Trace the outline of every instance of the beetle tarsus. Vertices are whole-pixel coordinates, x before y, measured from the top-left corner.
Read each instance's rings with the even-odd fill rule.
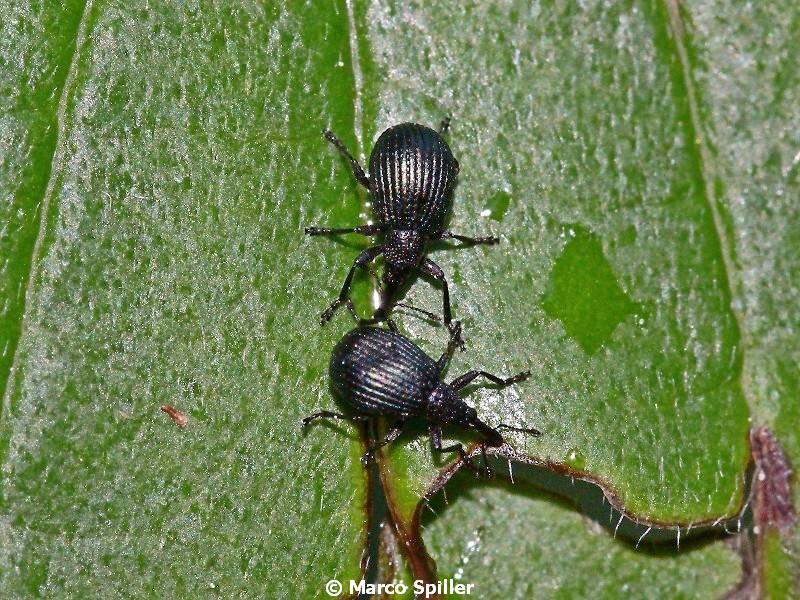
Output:
[[[362,415],[354,414],[356,415],[347,415],[331,411],[323,410],[312,414],[302,419],[301,424],[301,428],[306,428],[309,424],[318,419],[327,418],[339,420],[358,421],[365,421],[369,420],[369,417]]]
[[[355,321],[359,324],[360,318],[357,313],[351,298],[348,297],[343,299],[338,298],[320,315],[320,322],[323,327],[333,316],[340,307],[344,304]]]
[[[500,238],[493,235],[473,237],[456,234],[448,230],[445,230],[439,233],[439,239],[445,240],[450,239],[454,239],[465,244],[474,245],[494,245],[499,244]]]
[[[402,432],[404,421],[400,420],[395,423],[389,430],[383,439],[379,442],[372,442],[365,453],[361,458],[362,464],[367,465],[375,460],[376,452],[381,448],[387,445],[396,439]]]
[[[466,350],[465,341],[463,338],[461,325],[460,321],[454,321],[447,325],[451,335],[451,342],[462,351],[462,352]]]
[[[341,299],[336,299],[330,306],[321,313],[320,320],[320,324],[324,326],[331,319],[342,303]]]
[[[480,472],[474,462],[464,449],[462,443],[455,443],[446,447],[442,447],[441,434],[441,426],[432,425],[429,429],[433,450],[438,453],[443,454],[441,453],[457,452],[459,456],[461,463],[479,476]]]
[[[530,376],[530,371],[523,372],[508,378],[502,378],[485,371],[479,370],[471,370],[455,379],[449,384],[456,390],[460,390],[470,383],[475,379],[480,376],[499,386],[503,387],[524,381]]]
[[[527,370],[520,373],[506,380],[507,381],[506,385],[514,383],[518,383],[527,380],[531,375],[531,371]]]

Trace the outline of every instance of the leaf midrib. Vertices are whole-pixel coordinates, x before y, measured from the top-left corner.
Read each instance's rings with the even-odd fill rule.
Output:
[[[740,343],[737,349],[737,383],[752,414],[756,398],[749,389],[743,376],[746,371],[744,364],[747,359],[746,349],[751,347],[746,322],[746,310],[737,308],[731,300],[737,296],[742,287],[740,273],[735,256],[735,247],[728,235],[725,225],[727,215],[723,214],[724,207],[715,190],[716,172],[712,152],[703,128],[694,80],[691,75],[692,67],[686,45],[686,30],[678,0],[663,0],[668,14],[668,26],[673,38],[686,93],[690,117],[690,122],[700,161],[699,168],[703,183],[703,195],[711,215],[715,234],[723,264],[725,279],[724,286],[727,291],[728,308],[732,314]]]
[[[46,234],[51,205],[64,160],[68,105],[74,86],[82,49],[86,41],[88,25],[92,15],[93,0],[86,0],[84,4],[75,34],[67,73],[58,96],[55,114],[56,131],[48,178],[42,197],[38,204],[38,219],[35,242],[32,246],[28,262],[28,272],[24,274],[20,289],[23,299],[19,315],[20,325],[17,329],[16,339],[10,340],[10,348],[11,358],[0,394],[2,401],[0,408],[0,419],[6,418],[15,386],[13,382],[19,367],[19,345],[26,331],[29,318],[29,311],[35,291],[34,277]],[[1,453],[5,454],[5,447]]]

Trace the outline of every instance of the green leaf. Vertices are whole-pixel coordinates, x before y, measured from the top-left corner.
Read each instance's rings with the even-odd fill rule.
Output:
[[[233,596],[323,597],[327,579],[359,579],[368,525],[376,529],[357,432],[347,424],[299,429],[302,416],[334,406],[325,374],[330,348],[350,325],[344,311],[323,329],[316,317],[333,298],[363,241],[303,240],[302,225],[355,225],[367,217],[366,197],[319,132],[330,126],[362,160],[383,128],[406,119],[432,125],[451,114],[450,144],[462,167],[450,229],[463,234],[499,233],[502,244],[432,253],[449,278],[456,316],[463,321],[468,347],[451,362],[450,378],[474,367],[505,375],[531,368],[531,380],[504,390],[475,388],[468,399],[487,422],[535,426],[545,434],[538,439],[510,433],[491,484],[459,473],[438,496],[456,457],[433,457],[422,426],[410,431],[381,459],[382,486],[398,536],[387,521],[370,550],[378,580],[448,577],[475,584],[477,597],[718,597],[734,586],[778,598],[793,597],[800,543],[796,529],[759,531],[749,578],[725,539],[676,539],[688,527],[737,515],[745,502],[750,427],[768,425],[794,465],[799,464],[798,227],[798,8],[785,2],[754,6],[702,1],[682,10],[676,2],[337,3],[283,6],[260,3],[66,3],[58,7],[1,3],[3,41],[0,45],[0,358],[2,489],[0,493],[0,587],[4,597]],[[446,333],[410,316],[397,317],[403,331],[436,356],[446,343]],[[442,293],[421,279],[407,293],[410,303],[439,312]],[[370,306],[368,277],[356,283],[355,301],[364,314]],[[166,404],[188,414],[183,430],[158,409]],[[600,492],[563,474],[597,483],[614,508],[598,510]],[[644,525],[621,524],[619,540],[610,539],[621,512]],[[446,434],[465,443],[477,439],[453,429]]]
[[[470,353],[457,357],[451,373],[477,366],[503,375],[531,367],[533,379],[509,391],[486,390],[472,394],[478,410],[488,421],[535,425],[546,434],[537,440],[513,436],[510,443],[533,460],[600,483],[616,507],[639,521],[683,527],[735,515],[742,505],[749,422],[771,425],[797,463],[798,316],[797,275],[797,74],[789,65],[797,53],[798,11],[793,5],[742,9],[732,5],[697,5],[697,14],[682,14],[675,2],[658,3],[513,5],[503,8],[474,5],[456,19],[434,6],[415,7],[411,14],[375,9],[373,40],[385,60],[387,113],[399,117],[430,106],[455,114],[452,141],[462,165],[453,228],[505,231],[507,245],[498,252],[480,252],[477,259],[453,253],[440,260],[456,282],[453,291],[471,343]],[[599,541],[552,531],[569,523],[524,488],[508,500],[491,487],[469,488],[467,509],[460,497],[425,529],[424,539],[442,574],[454,573],[476,527],[489,531],[463,580],[505,585],[502,597],[522,595],[524,572],[545,572],[560,560],[575,565],[563,581],[610,574],[609,569],[581,555],[610,557],[614,565],[628,560]],[[387,455],[383,480],[401,530],[413,538],[421,509],[418,499],[440,488],[439,472],[423,442],[408,437]],[[744,583],[779,597],[793,597],[791,572],[797,572],[797,535],[765,531],[755,581]],[[738,568],[715,547],[657,567],[664,578],[651,584],[671,596],[670,579],[708,576],[706,565],[721,560],[729,571],[711,586],[688,595],[716,595],[728,587]],[[600,580],[599,586],[643,584],[651,571],[644,560],[640,570]],[[525,532],[544,530],[562,540],[547,554],[548,541],[518,543]],[[499,192],[511,197],[500,227],[490,221]],[[548,596],[547,575],[533,576],[529,595]],[[393,17],[419,24],[414,30],[391,26]],[[410,50],[424,45],[435,57],[421,57]],[[548,513],[543,520],[529,515],[533,510]],[[413,294],[437,301],[415,287]]]
[[[727,242],[733,257],[734,305],[742,328],[743,365],[740,377],[755,425],[769,426],[791,465],[800,466],[800,405],[796,400],[800,384],[800,292],[796,284],[800,279],[800,233],[797,198],[800,194],[800,74],[794,65],[800,49],[800,11],[795,3],[783,2],[739,6],[736,2],[704,2],[693,4],[688,28],[695,51],[689,55],[700,93],[698,102],[708,129],[714,179]],[[763,545],[764,551],[758,556],[763,596],[784,599],[800,596],[800,531],[796,526],[780,532],[762,527],[760,535],[756,535],[756,546]],[[795,475],[791,492],[795,507],[800,506],[800,479]]]
[[[540,473],[517,468],[513,482],[480,486],[470,476],[458,478],[448,486],[448,506],[439,497],[433,507],[439,517],[426,510],[424,537],[428,549],[436,557],[440,578],[475,585],[471,594],[453,597],[530,598],[647,598],[658,597],[681,598],[720,598],[720,592],[735,587],[738,578],[739,558],[722,544],[711,541],[682,541],[679,553],[673,544],[652,545],[644,541],[640,547],[636,542],[646,529],[623,541],[629,532],[620,531],[616,541],[610,534],[617,522],[616,514],[612,519],[607,508],[594,521],[581,514],[571,502],[539,488],[548,479]]]
[[[346,12],[339,6],[280,9],[256,3],[157,6],[147,3],[89,3],[66,10],[54,5],[3,6],[2,90],[8,90],[0,137],[9,148],[0,186],[12,203],[2,209],[12,221],[3,238],[4,319],[14,326],[2,329],[14,366],[5,394],[2,421],[3,470],[0,581],[3,597],[234,596],[255,591],[270,597],[312,597],[333,577],[358,579],[367,518],[366,478],[358,458],[363,449],[352,429],[316,427],[302,437],[299,419],[330,402],[325,378],[329,350],[348,325],[344,321],[320,330],[315,316],[341,278],[334,266],[353,258],[354,249],[305,242],[301,226],[312,215],[321,218],[334,206],[343,218],[358,218],[349,177],[320,135],[324,125],[346,130],[352,125],[354,84]],[[189,425],[182,431],[158,408],[167,403],[188,414]]]
[[[458,19],[434,6],[414,7],[409,14],[373,7],[371,39],[385,84],[378,90],[390,122],[414,117],[432,123],[438,114],[454,113],[452,145],[462,166],[451,229],[471,233],[500,233],[500,248],[472,248],[435,256],[450,277],[470,350],[456,357],[449,371],[455,376],[471,367],[505,375],[530,368],[531,380],[507,390],[484,389],[470,396],[485,421],[533,425],[545,434],[539,438],[509,435],[513,447],[538,461],[561,465],[579,476],[601,482],[620,508],[643,521],[693,525],[736,514],[743,504],[749,414],[739,377],[741,370],[740,332],[731,304],[725,252],[698,139],[702,136],[692,118],[687,78],[664,4],[553,4],[542,7],[466,5]],[[417,440],[393,450],[385,479],[401,520],[408,520],[438,473],[425,442]],[[500,224],[483,217],[487,201],[501,189],[510,195],[509,208]],[[411,290],[412,301],[430,309],[439,298],[421,283]],[[416,29],[390,26],[399,17],[420,24]],[[435,55],[428,62],[412,49],[423,44]],[[429,335],[422,326],[408,325],[414,335]]]
[[[77,3],[69,3],[60,10],[45,10],[34,18],[28,18],[4,2],[0,6],[3,15],[10,17],[5,20],[0,51],[1,62],[0,97],[3,118],[0,127],[0,190],[3,199],[0,209],[0,299],[0,391],[5,388],[20,333],[26,288],[31,267],[31,257],[37,236],[40,217],[40,204],[50,181],[51,165],[57,141],[57,116],[59,97],[66,79],[81,13]]]

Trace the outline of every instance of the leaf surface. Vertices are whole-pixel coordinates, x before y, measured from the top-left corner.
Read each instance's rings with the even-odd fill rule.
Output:
[[[366,479],[358,459],[362,448],[354,429],[318,427],[301,436],[300,418],[329,403],[326,382],[328,351],[345,327],[319,329],[314,315],[339,279],[331,267],[354,250],[305,243],[301,225],[335,206],[342,215],[349,177],[321,139],[322,126],[353,123],[353,82],[346,12],[331,3],[312,12],[251,2],[166,5],[90,2],[69,14],[47,6],[4,7],[4,89],[17,90],[4,121],[4,137],[26,143],[5,163],[2,187],[15,198],[9,214],[28,224],[42,207],[41,231],[11,233],[4,287],[14,303],[3,315],[22,329],[1,418],[3,468],[0,584],[4,597],[164,597],[254,594],[278,599],[320,595],[328,578],[358,579],[367,519]],[[183,430],[158,409],[168,404],[189,415]],[[18,292],[30,280],[23,316]],[[51,34],[70,24],[76,25],[61,38]]]
[[[0,498],[0,585],[5,597],[179,596],[323,597],[327,579],[359,579],[370,513],[360,438],[349,424],[318,425],[301,435],[299,419],[315,410],[336,408],[326,382],[330,348],[351,325],[344,310],[324,329],[317,322],[366,239],[303,240],[302,225],[356,226],[370,217],[365,195],[319,132],[329,126],[362,161],[383,128],[406,120],[433,126],[452,115],[449,141],[461,168],[450,228],[465,235],[498,234],[500,246],[435,251],[430,255],[444,269],[468,346],[452,360],[449,379],[475,367],[505,376],[530,368],[532,378],[506,390],[473,386],[468,399],[486,422],[535,426],[545,434],[538,439],[510,433],[504,454],[600,484],[615,510],[580,495],[595,488],[540,469],[494,459],[498,480],[490,484],[461,473],[434,497],[455,457],[433,457],[423,427],[412,428],[382,459],[382,485],[399,535],[380,533],[378,578],[453,577],[476,586],[479,597],[718,597],[738,582],[776,597],[792,597],[799,545],[796,529],[755,534],[757,581],[742,574],[739,558],[722,538],[686,539],[686,527],[737,515],[745,502],[750,427],[769,426],[792,463],[798,464],[798,236],[797,7],[784,3],[746,7],[710,0],[681,9],[676,2],[400,3],[384,1],[273,5],[261,3],[66,3],[61,7],[2,3],[0,158],[0,356],[2,491]],[[412,316],[398,315],[400,328],[434,357],[442,351],[447,335]],[[420,278],[407,293],[408,302],[439,313],[442,292]],[[354,297],[362,313],[370,311],[370,278],[358,276]],[[183,430],[158,409],[171,404],[189,417]],[[620,511],[644,525],[621,524],[619,540],[611,540]],[[450,429],[446,436],[467,443],[478,439]],[[400,570],[399,550],[412,570]]]

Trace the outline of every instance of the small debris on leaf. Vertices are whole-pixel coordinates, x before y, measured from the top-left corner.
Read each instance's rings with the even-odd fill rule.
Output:
[[[162,405],[160,408],[161,411],[165,413],[181,428],[186,428],[188,424],[188,416],[183,412],[177,409],[170,405]]]

